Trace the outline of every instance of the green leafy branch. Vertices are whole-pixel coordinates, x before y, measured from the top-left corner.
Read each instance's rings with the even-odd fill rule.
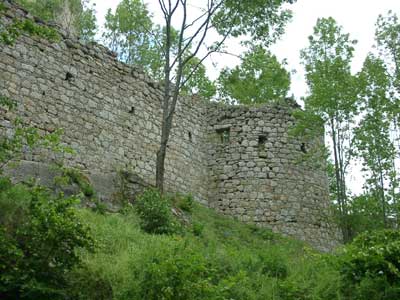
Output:
[[[26,126],[20,118],[16,118],[12,123],[12,134],[7,134],[4,128],[0,128],[3,132],[0,136],[0,174],[10,162],[19,160],[29,148],[30,151],[39,148],[49,149],[56,153],[65,153],[74,154],[73,149],[61,143],[61,136],[63,132],[61,129],[57,130],[52,133],[41,133],[37,128]],[[0,110],[4,110],[8,111],[16,108],[16,102],[4,96],[0,96]]]
[[[55,42],[60,40],[60,36],[58,32],[53,28],[44,25],[40,25],[29,19],[21,20],[14,19],[12,23],[8,25],[0,25],[0,44],[2,43],[10,46],[14,45],[16,40],[20,36],[25,33],[32,36],[37,36],[46,39],[51,42]],[[0,13],[6,10],[6,9],[3,3],[0,7]]]

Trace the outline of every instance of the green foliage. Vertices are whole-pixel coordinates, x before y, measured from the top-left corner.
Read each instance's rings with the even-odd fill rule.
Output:
[[[345,34],[342,27],[338,25],[333,18],[322,18],[317,21],[313,35],[309,37],[309,46],[301,51],[301,58],[306,70],[306,78],[309,89],[309,95],[304,99],[306,112],[320,117],[324,121],[326,132],[332,146],[333,165],[336,187],[334,191],[340,218],[340,224],[345,242],[350,240],[350,230],[344,221],[348,216],[347,205],[348,200],[347,179],[347,173],[350,160],[352,156],[352,125],[356,114],[357,86],[356,77],[351,74],[350,64],[353,56],[355,40],[351,40],[349,34]]]
[[[283,257],[279,257],[278,255],[270,257],[268,256],[262,257],[262,263],[261,261],[262,266],[261,273],[269,276],[283,279],[287,277],[288,275],[288,267]]]
[[[211,99],[216,93],[216,87],[214,82],[209,79],[206,73],[206,69],[204,65],[200,61],[198,58],[194,57],[188,63],[185,67],[183,71],[183,80],[188,79],[186,83],[182,88],[182,94],[195,94],[200,96],[207,100]]]
[[[182,195],[178,194],[173,197],[174,206],[175,206],[184,211],[190,213],[193,211],[194,203],[195,200],[194,200],[193,196],[189,194],[187,195]]]
[[[343,29],[331,18],[319,19],[314,29],[314,35],[309,37],[309,47],[301,51],[301,55],[306,71],[306,77],[310,92],[310,96],[305,99],[306,109],[310,109],[317,114],[327,122],[333,117],[339,122],[345,121],[354,112],[356,96],[353,85],[355,81],[350,72],[350,63],[353,56],[355,41],[350,39],[348,34],[343,33]]]
[[[91,184],[89,179],[79,170],[72,168],[63,167],[62,170],[63,175],[67,178],[68,182],[66,183],[71,184],[76,184],[80,189],[86,197],[91,198],[95,197],[95,192],[93,187]]]
[[[50,134],[44,134],[37,129],[32,127],[27,127],[19,118],[15,118],[12,123],[13,126],[12,133],[8,136],[4,134],[0,136],[0,175],[6,166],[12,162],[18,162],[23,156],[25,152],[40,148],[48,149],[57,153],[73,153],[73,151],[70,147],[62,145],[61,140],[62,130],[57,130]],[[16,107],[16,102],[6,97],[2,96],[0,98],[0,109],[11,110]]]
[[[18,37],[23,33],[25,33],[29,35],[36,36],[46,39],[52,42],[59,41],[60,37],[56,30],[52,28],[45,26],[39,25],[33,21],[28,19],[23,20],[15,20],[9,25],[0,27],[0,43],[3,43],[7,45],[13,45]]]
[[[391,78],[392,84],[397,91],[397,93],[400,93],[400,55],[399,57],[400,49],[399,37],[400,27],[400,23],[398,15],[392,11],[389,11],[385,16],[381,15],[378,18],[376,25],[376,39],[380,53],[382,58],[387,64],[391,68],[387,68],[391,71],[389,73]],[[397,96],[397,108],[393,107],[395,111],[394,117],[398,120],[400,113],[398,102],[399,100]]]
[[[96,213],[103,214],[107,213],[107,205],[100,200],[99,200],[91,183],[88,177],[84,175],[84,173],[78,169],[61,166],[56,169],[61,171],[61,175],[55,178],[56,187],[62,189],[67,188],[75,185],[79,189],[79,193],[82,193],[85,198],[86,202]]]
[[[88,227],[82,224],[76,213],[76,205],[80,200],[75,196],[66,198],[61,194],[55,195],[49,190],[31,183],[13,184],[9,178],[3,176],[0,172],[0,241],[0,294],[6,299],[65,299],[66,275],[81,262],[77,249],[84,249],[91,252],[94,248],[94,240],[91,236]],[[69,151],[69,148],[62,146],[60,142],[60,131],[50,134],[41,134],[35,128],[27,127],[18,119],[16,119],[12,134],[4,134],[0,136],[0,171],[12,161],[17,162],[27,150],[32,150],[38,147],[48,148],[55,151]],[[12,109],[16,106],[15,102],[5,97],[0,97],[0,109]]]
[[[398,182],[395,165],[395,161],[397,154],[395,143],[392,138],[391,128],[393,112],[392,107],[393,103],[389,93],[390,87],[390,77],[383,61],[370,54],[366,59],[362,71],[358,74],[359,86],[359,106],[363,114],[358,126],[354,131],[354,152],[361,160],[366,180],[364,187],[366,192],[380,203],[379,211],[381,212],[380,221],[385,227],[389,215],[397,214],[397,210],[391,211],[391,203],[396,203],[398,197],[395,192],[398,187]]]
[[[24,33],[34,36],[38,36],[48,40],[52,42],[57,41],[60,39],[58,32],[54,29],[47,26],[40,25],[29,19],[23,20],[14,20],[9,24],[5,25],[1,24],[0,27],[0,43],[12,46],[20,35]],[[0,13],[7,10],[4,4],[0,4]],[[4,98],[5,97],[1,96],[0,105],[4,105]]]
[[[139,196],[136,202],[136,209],[141,220],[140,224],[142,229],[147,233],[160,234],[169,234],[173,233],[177,230],[177,226],[172,215],[171,208],[171,204],[170,200],[166,197],[160,194],[160,192],[154,189],[149,189]]]
[[[96,17],[95,4],[91,6],[89,5],[90,1],[86,0],[81,1],[81,2],[79,18],[77,22],[78,22],[79,31],[80,35],[80,38],[86,41],[90,41],[94,40],[97,33],[98,28],[96,23],[97,21]]]
[[[299,299],[338,300],[344,299],[340,293],[340,278],[336,261],[332,255],[323,255],[313,251],[302,244],[282,237],[266,229],[250,226],[219,215],[214,212],[195,203],[192,215],[193,224],[202,223],[202,235],[191,234],[192,228],[188,227],[185,235],[148,235],[140,229],[141,218],[133,211],[123,215],[117,214],[99,215],[86,210],[80,211],[82,219],[87,220],[92,226],[99,248],[95,253],[81,252],[86,266],[77,270],[70,285],[89,286],[80,292],[88,299],[116,299],[120,300],[133,299],[206,299],[287,300]],[[97,284],[104,284],[100,287],[95,288]]]
[[[116,52],[120,60],[132,65],[138,66],[148,73],[151,77],[157,80],[162,80],[164,74],[165,54],[163,53],[166,41],[166,29],[154,24],[146,5],[141,0],[123,0],[118,5],[115,12],[108,10],[106,17],[105,30],[103,37],[104,41],[112,51]],[[194,57],[188,61],[183,71],[183,79],[188,81],[182,89],[182,94],[197,94],[209,100],[216,93],[216,89],[212,81],[208,79],[205,67],[198,58]],[[178,42],[179,32],[171,27],[171,45],[173,54],[177,54],[178,50]],[[185,54],[187,57],[190,53]]]
[[[178,246],[177,248],[153,259],[145,266],[143,278],[141,284],[140,298],[152,300],[165,299],[175,300],[198,299],[221,299],[217,294],[216,288],[213,283],[215,272],[212,267],[208,265],[207,260],[198,252],[187,247]]]
[[[7,97],[0,95],[0,107],[3,109],[10,110],[15,109],[16,105],[16,102]]]
[[[16,297],[20,299],[61,299],[66,279],[64,275],[81,262],[76,249],[81,248],[90,251],[94,250],[94,241],[90,234],[89,229],[77,218],[75,204],[79,201],[75,197],[65,198],[61,195],[55,197],[47,190],[38,186],[28,186],[21,184],[14,185],[7,179],[3,177],[0,184],[0,211],[2,212],[0,220],[0,233],[2,242],[0,248],[0,293],[8,299]]]
[[[371,231],[385,228],[385,220],[382,218],[383,214],[382,205],[380,197],[375,197],[380,193],[370,193],[366,192],[358,196],[353,197],[348,205],[350,213],[348,221],[351,226],[352,232],[352,236],[356,236],[366,231]]]
[[[204,228],[205,227],[204,224],[203,224],[199,222],[194,222],[192,225],[192,231],[195,236],[202,236]]]
[[[384,104],[382,108],[387,119],[385,125],[389,122],[390,140],[388,149],[383,152],[384,160],[384,166],[393,154],[393,146],[395,146],[395,155],[398,159],[400,152],[398,133],[400,118],[400,45],[399,41],[400,23],[398,15],[390,10],[385,16],[380,15],[376,24],[376,36],[377,48],[379,52],[379,58],[382,65],[380,68],[385,70],[385,75],[378,71],[378,76],[385,80],[387,88],[385,97],[382,97]],[[399,225],[400,205],[400,197],[399,182],[398,178],[399,170],[395,161],[391,168],[385,168],[385,176],[390,184],[386,184],[385,191],[390,190],[390,192],[385,195],[390,212],[387,214],[394,214],[397,221],[397,226]],[[384,145],[387,139],[381,143]],[[388,131],[386,126],[385,131]]]
[[[69,295],[67,299],[82,300],[109,300],[113,299],[113,292],[111,284],[107,280],[103,278],[99,271],[89,269],[87,265],[82,265],[70,272],[66,275],[67,285],[65,294]]]
[[[273,54],[259,46],[254,46],[252,50],[245,53],[242,59],[241,65],[231,69],[227,68],[222,71],[218,80],[219,84],[219,93],[221,98],[225,101],[229,102],[236,101],[241,104],[259,104],[282,99],[287,95],[290,87],[290,75]]]
[[[158,40],[162,41],[160,29],[152,24],[151,16],[146,6],[142,1],[136,0],[123,0],[118,5],[114,14],[109,8],[106,16],[105,31],[103,34],[103,39],[110,49],[118,54],[119,59],[129,64],[134,64],[140,66],[150,74],[153,78],[160,78],[162,70],[162,60],[159,47],[157,46]],[[154,30],[154,36],[148,32]]]
[[[76,33],[82,39],[88,41],[93,40],[97,30],[94,6],[89,6],[89,0],[37,0],[33,1],[27,0],[18,0],[19,3],[34,15],[41,18],[46,21],[54,21],[61,24],[64,28],[66,30],[71,33]]]
[[[382,230],[384,231],[367,232],[357,237],[345,250],[341,265],[341,273],[343,277],[343,291],[348,299],[366,299],[365,297],[372,300],[397,299],[400,297],[400,232],[396,230]]]
[[[284,33],[284,26],[292,17],[291,11],[282,8],[283,3],[288,3],[292,4],[296,0],[278,0],[274,1],[262,0],[247,0],[243,1],[235,0],[222,1],[221,9],[215,15],[212,21],[220,34],[224,34],[228,33],[235,37],[243,36],[247,34],[251,43],[258,42],[267,45],[275,41],[278,37]]]

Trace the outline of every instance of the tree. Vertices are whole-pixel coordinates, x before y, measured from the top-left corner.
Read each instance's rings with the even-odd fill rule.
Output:
[[[128,64],[139,66],[155,80],[162,80],[163,74],[163,68],[165,61],[163,53],[166,29],[153,23],[152,16],[143,2],[139,0],[123,0],[118,6],[114,14],[110,9],[106,16],[105,31],[103,35],[104,41],[110,49],[117,53],[119,59]],[[207,99],[211,98],[215,93],[215,85],[208,79],[204,65],[200,64],[190,78],[182,91],[185,93],[195,93],[200,95]],[[179,33],[175,28],[171,28],[171,46],[172,52],[176,54]],[[191,73],[192,69],[199,64],[198,59],[194,57],[189,61],[187,66],[184,71],[184,77]]]
[[[368,193],[380,202],[380,206],[382,224],[387,227],[388,219],[391,214],[390,209],[390,203],[396,203],[397,198],[395,190],[398,187],[394,163],[396,156],[396,150],[390,134],[391,118],[391,101],[389,92],[391,83],[389,74],[383,61],[370,54],[366,59],[362,70],[358,76],[360,89],[359,96],[359,105],[363,113],[362,118],[358,126],[355,130],[354,143],[357,154],[362,160],[363,170],[366,174],[366,181],[365,188]]]
[[[162,71],[162,56],[161,56],[162,30],[159,26],[154,25],[146,5],[139,0],[124,0],[119,3],[114,14],[110,9],[106,14],[105,30],[103,37],[105,44],[113,51],[117,53],[119,59],[125,63],[140,66],[152,77],[156,79],[161,79]]]
[[[223,100],[230,102],[235,101],[241,104],[259,104],[277,100],[285,97],[290,89],[290,73],[281,65],[285,65],[285,61],[281,64],[274,55],[260,46],[255,46],[243,55],[241,65],[232,69],[226,68],[222,71],[218,80],[220,86],[219,93]]]
[[[390,129],[391,141],[397,148],[396,159],[393,164],[393,172],[392,177],[398,176],[398,159],[400,156],[400,132],[399,128],[400,124],[400,21],[397,15],[391,11],[389,11],[386,16],[380,15],[376,24],[376,40],[381,60],[385,63],[386,70],[390,80],[390,87],[388,87],[387,94],[390,103],[387,107],[387,115],[390,122]],[[398,201],[394,200],[397,214],[397,222],[399,225],[399,217],[400,209]],[[396,190],[398,196],[398,184],[392,187],[393,190]],[[391,194],[396,195],[395,191]]]
[[[63,29],[71,36],[78,37],[86,41],[93,40],[97,30],[94,6],[89,6],[89,0],[18,0],[18,2],[32,13],[46,21],[54,21],[60,24]]]
[[[389,66],[389,73],[391,76],[393,84],[397,90],[400,95],[400,23],[399,19],[397,15],[390,10],[386,16],[379,15],[376,25],[376,39],[378,47],[382,56]]]
[[[205,5],[199,9],[197,14],[188,15],[189,4],[188,0],[158,0],[165,23],[165,39],[162,51],[164,57],[163,80],[164,91],[163,93],[161,138],[160,147],[157,153],[156,174],[156,185],[163,192],[165,167],[164,165],[167,147],[177,102],[183,89],[207,57],[216,52],[220,51],[226,40],[230,36],[237,37],[247,35],[256,42],[268,44],[282,32],[286,21],[290,18],[290,11],[280,9],[283,3],[293,3],[295,0],[278,0],[274,1],[264,0],[248,0],[244,1],[234,0],[208,0]],[[216,30],[219,35],[219,39],[211,45],[206,45],[207,37],[212,30]],[[177,43],[174,47],[174,38],[173,21],[179,20]],[[199,54],[198,62],[194,65],[190,62]],[[191,70],[185,76],[185,69],[191,64]]]
[[[313,36],[309,36],[309,46],[301,51],[301,58],[306,70],[306,78],[309,89],[309,96],[305,98],[305,110],[319,116],[325,122],[326,133],[329,138],[332,148],[336,187],[336,199],[340,217],[342,230],[345,241],[350,239],[350,232],[346,221],[348,216],[347,209],[347,198],[346,175],[351,155],[351,126],[356,109],[355,102],[356,98],[355,85],[355,80],[350,71],[350,64],[353,54],[355,41],[350,39],[349,35],[344,33],[333,18],[318,19]]]
[[[211,99],[216,93],[216,88],[215,83],[208,78],[206,73],[206,69],[204,65],[200,63],[199,58],[193,57],[188,63],[185,68],[182,75],[183,80],[187,83],[181,88],[181,94],[188,95],[192,94],[196,94],[200,96],[205,99]]]
[[[382,218],[383,213],[380,199],[375,196],[379,196],[379,192],[374,191],[370,189],[371,190],[366,191],[360,195],[354,196],[349,203],[349,208],[351,231],[351,236],[355,237],[364,232],[369,231],[382,229],[386,228]]]

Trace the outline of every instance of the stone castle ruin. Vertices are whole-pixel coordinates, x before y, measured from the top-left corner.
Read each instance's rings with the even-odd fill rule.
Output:
[[[66,165],[80,168],[87,174],[100,196],[112,202],[120,187],[119,179],[123,173],[131,193],[135,193],[145,186],[155,184],[155,165],[160,136],[162,90],[160,86],[139,70],[119,62],[109,50],[95,43],[85,44],[62,35],[61,41],[54,43],[38,37],[22,35],[13,46],[0,45],[0,93],[19,102],[16,112],[0,112],[0,130],[11,130],[11,119],[17,114],[24,122],[45,132],[52,132],[60,127],[64,130],[63,141],[75,150],[76,155],[64,155],[63,160]],[[311,168],[305,163],[298,163],[298,158],[307,146],[288,135],[288,130],[293,121],[291,113],[294,104],[270,104],[258,107],[228,106],[205,102],[194,96],[181,99],[178,105],[168,149],[166,165],[166,188],[173,192],[190,193],[200,202],[223,214],[233,216],[242,221],[268,227],[275,231],[301,239],[322,250],[330,250],[339,244],[339,235],[330,222],[328,185],[327,176],[323,171]],[[48,175],[51,155],[27,154],[19,168],[20,175],[35,175],[45,179]],[[1,16],[1,24],[8,24],[14,19],[32,18],[27,12],[8,1],[4,1],[7,9]]]

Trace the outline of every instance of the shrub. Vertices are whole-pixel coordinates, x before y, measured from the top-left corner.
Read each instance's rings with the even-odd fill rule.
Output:
[[[343,277],[343,293],[350,299],[393,299],[400,299],[400,231],[394,230],[380,230],[382,231],[367,232],[357,237],[345,250],[341,264],[341,273]]]
[[[197,236],[202,236],[204,228],[205,227],[204,224],[203,224],[199,222],[194,222],[192,226],[192,230],[194,235]]]
[[[89,180],[83,173],[76,169],[63,167],[62,169],[63,173],[63,176],[67,178],[68,184],[76,184],[82,192],[86,197],[91,198],[95,196],[95,193],[93,187],[90,182]]]
[[[309,286],[297,284],[299,282],[287,280],[280,283],[279,284],[278,295],[279,293],[279,299],[286,300],[290,300],[294,299],[299,300],[311,300],[311,292],[308,287]]]
[[[106,214],[107,210],[107,205],[103,202],[97,198],[93,198],[92,201],[92,206],[93,204],[92,210],[97,213],[102,215]]]
[[[55,197],[47,190],[38,186],[29,186],[21,184],[14,185],[7,178],[2,178],[0,182],[0,210],[2,214],[0,220],[0,283],[0,293],[7,299],[57,299],[62,298],[62,290],[66,282],[65,275],[74,267],[81,262],[76,250],[82,248],[93,250],[94,242],[87,227],[82,224],[76,214],[74,204],[78,201],[75,197],[65,198],[61,195]]]
[[[101,300],[113,300],[113,292],[111,284],[108,280],[105,279],[101,273],[91,270],[85,266],[84,267],[79,268],[68,274],[68,283],[69,287],[67,290],[68,295],[68,299],[75,300],[86,300],[90,299]]]
[[[174,221],[171,211],[171,205],[169,200],[161,195],[160,192],[154,189],[149,189],[139,196],[136,202],[136,209],[140,218],[140,225],[143,230],[148,233],[159,234],[169,234],[174,233],[177,229],[177,225]]]
[[[288,275],[288,270],[285,259],[283,258],[278,255],[274,256],[262,257],[262,266],[261,273],[272,277],[276,277],[282,279],[286,278]]]
[[[252,233],[258,236],[262,239],[266,241],[276,241],[280,239],[280,236],[272,231],[272,229],[259,227],[255,225],[251,225],[250,228]]]
[[[189,213],[192,212],[194,204],[194,199],[192,195],[183,195],[185,196],[180,195],[176,195],[175,200],[176,206],[182,210]]]
[[[151,258],[143,268],[143,276],[139,285],[140,287],[139,295],[140,299],[153,300],[163,299],[168,300],[210,300],[249,299],[245,296],[236,294],[248,294],[240,288],[247,280],[246,274],[242,271],[237,274],[227,274],[220,276],[221,272],[219,271],[220,265],[215,261],[206,257],[196,248],[188,247],[185,242],[179,242],[171,249],[166,249]]]
[[[144,269],[144,274],[140,294],[141,299],[153,300],[164,299],[184,300],[191,299],[207,299],[212,295],[211,291],[212,285],[210,281],[209,276],[212,271],[206,264],[204,258],[200,255],[191,250],[183,249],[179,247],[170,253],[166,253],[163,255],[159,255],[151,260]]]

